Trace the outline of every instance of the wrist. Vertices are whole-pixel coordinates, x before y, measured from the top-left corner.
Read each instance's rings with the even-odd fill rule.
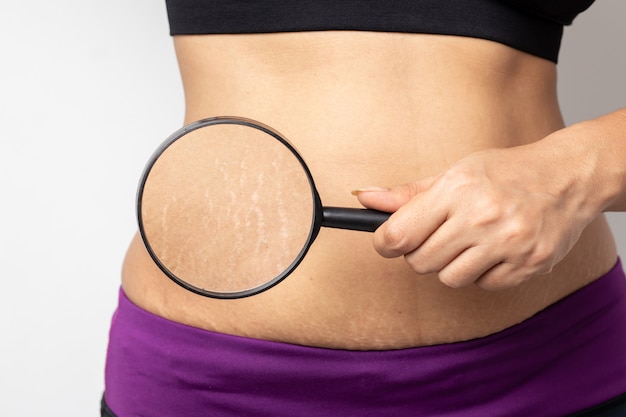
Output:
[[[578,123],[553,133],[537,144],[554,157],[554,162],[560,171],[555,174],[564,176],[563,180],[569,188],[566,198],[571,198],[578,202],[583,213],[587,216],[594,217],[605,211],[626,211],[626,141],[624,137],[626,130],[626,117],[614,115]]]

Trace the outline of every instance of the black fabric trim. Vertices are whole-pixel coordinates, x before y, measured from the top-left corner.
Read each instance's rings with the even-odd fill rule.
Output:
[[[548,1],[544,0],[501,0],[529,13],[534,14],[564,25],[571,25],[576,16],[591,6],[596,0],[552,0]]]
[[[171,35],[190,34],[233,34],[343,30],[443,34],[482,38],[498,42],[537,56],[557,62],[564,25],[525,12],[497,0],[465,0],[457,2],[453,6],[448,2],[437,0],[302,0],[295,1],[269,0],[166,0]]]
[[[623,394],[608,401],[577,413],[571,415],[568,417],[621,417],[626,416],[626,393]]]
[[[571,415],[570,417],[616,417],[626,415],[622,413],[626,410],[626,393],[620,396],[586,410]],[[101,402],[101,417],[117,417],[110,409],[106,403],[103,395]]]
[[[101,417],[117,417],[108,406],[105,401],[105,397],[103,394],[101,401],[100,409],[101,415]]]

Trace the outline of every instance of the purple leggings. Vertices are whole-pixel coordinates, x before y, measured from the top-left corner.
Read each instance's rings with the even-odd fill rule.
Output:
[[[465,342],[387,351],[351,351],[308,347],[221,334],[176,323],[144,311],[131,303],[120,290],[119,306],[112,323],[106,368],[105,400],[116,417],[289,416],[354,416],[521,417],[564,416],[590,407],[626,393],[626,278],[619,262],[612,270],[594,282],[519,324],[490,336]]]

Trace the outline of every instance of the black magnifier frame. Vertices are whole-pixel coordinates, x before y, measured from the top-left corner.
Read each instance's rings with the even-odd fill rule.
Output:
[[[294,146],[280,134],[272,128],[260,122],[251,119],[235,116],[220,116],[199,120],[184,126],[173,133],[154,151],[144,169],[140,180],[136,197],[136,212],[140,235],[151,258],[163,273],[181,287],[196,294],[212,298],[223,299],[237,299],[252,296],[268,290],[282,281],[293,272],[301,262],[316,238],[321,228],[326,227],[358,231],[373,232],[390,217],[390,213],[369,209],[365,209],[338,207],[323,207],[321,200],[310,171],[303,158]],[[151,171],[159,158],[170,146],[190,132],[213,125],[237,125],[253,128],[269,135],[284,145],[298,161],[306,175],[310,188],[313,205],[312,222],[304,245],[297,256],[286,269],[273,278],[255,287],[239,291],[220,292],[198,287],[185,281],[172,272],[159,258],[149,241],[144,225],[142,211],[144,190]]]

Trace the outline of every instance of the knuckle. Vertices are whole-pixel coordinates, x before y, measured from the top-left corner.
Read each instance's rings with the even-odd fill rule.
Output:
[[[515,284],[510,278],[506,280],[501,277],[493,276],[488,278],[480,279],[476,282],[476,285],[483,290],[492,292],[501,291],[508,288],[515,286]]]
[[[403,254],[409,252],[409,241],[408,236],[406,232],[403,228],[393,223],[387,225],[382,233],[382,246],[387,250],[396,253],[401,253]]]
[[[421,260],[416,256],[412,256],[413,254],[405,255],[405,260],[412,270],[416,273],[420,275],[426,275],[431,273],[436,272],[433,267],[427,264],[422,260]]]
[[[531,268],[535,270],[542,270],[547,267],[550,263],[551,258],[551,254],[547,251],[543,249],[535,249],[529,257],[527,265]]]
[[[489,276],[491,277],[479,279],[476,283],[477,286],[483,290],[487,291],[492,292],[502,291],[516,286],[522,283],[524,280],[517,277],[511,276],[502,277],[504,276]]]
[[[471,221],[472,226],[477,227],[482,227],[491,225],[501,220],[505,215],[504,209],[497,203],[487,198],[483,198],[475,201],[476,216]]]
[[[476,281],[476,285],[480,288],[487,291],[501,291],[516,287],[530,280],[535,274],[534,270],[524,265],[508,264],[513,268],[502,269],[496,272],[489,272],[487,273]]]
[[[466,285],[463,281],[461,276],[454,272],[448,271],[450,270],[446,270],[440,272],[438,276],[439,281],[443,283],[446,286],[451,288],[456,289],[463,287]]]
[[[472,188],[475,182],[475,178],[471,171],[463,167],[457,167],[453,167],[444,173],[441,178],[442,187],[452,194],[462,193],[469,188]]]
[[[533,229],[526,220],[519,216],[511,216],[508,220],[506,224],[503,228],[501,233],[505,242],[516,242],[527,241],[534,238],[534,233]]]
[[[555,257],[554,253],[555,252],[544,246],[539,246],[533,251],[528,260],[528,266],[533,274],[545,274],[551,272],[555,263],[554,261]]]
[[[550,239],[532,237],[524,245],[520,245],[518,251],[519,255],[514,263],[516,264],[530,276],[539,274],[543,274],[551,272],[558,259],[558,252],[559,246],[557,241]]]

